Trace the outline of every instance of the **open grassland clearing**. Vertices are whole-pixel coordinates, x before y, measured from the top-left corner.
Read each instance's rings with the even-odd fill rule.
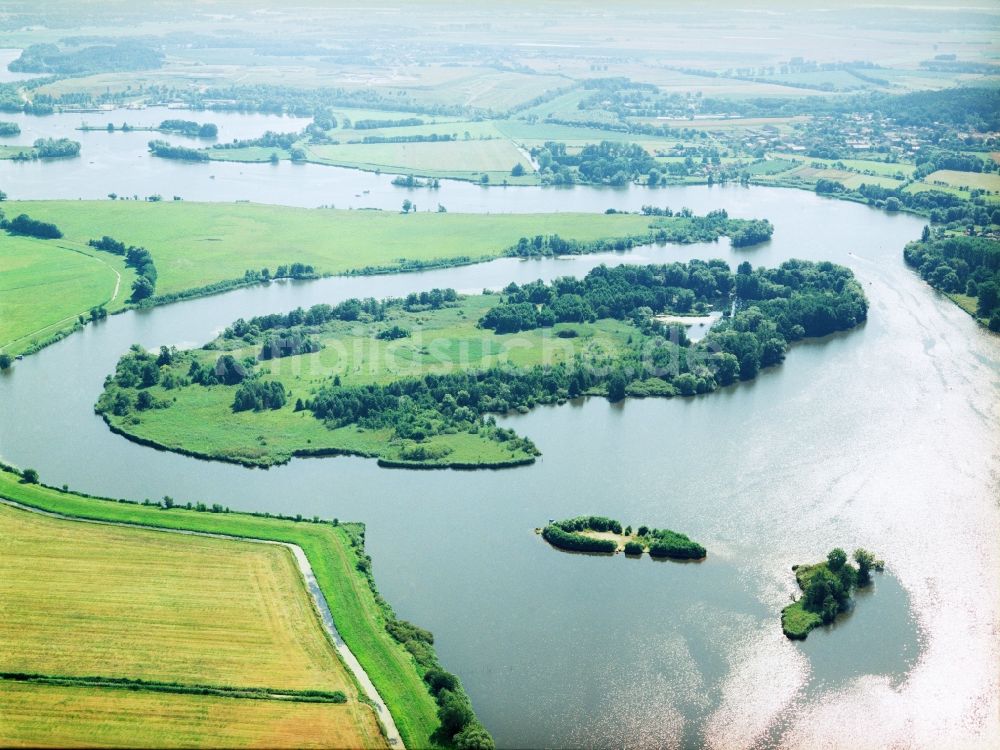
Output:
[[[1000,191],[1000,175],[994,172],[986,173],[980,173],[951,170],[938,170],[924,177],[923,182],[935,187],[937,183],[942,183],[947,186],[963,189],[977,189],[995,192]]]
[[[307,160],[318,163],[380,171],[409,173],[431,177],[453,177],[476,179],[486,173],[493,183],[510,177],[511,168],[519,162],[531,173],[530,163],[512,142],[506,139],[479,139],[437,142],[313,145],[307,148]]]
[[[32,146],[21,146],[0,144],[0,159],[10,159],[24,157],[31,158],[35,152]]]
[[[812,165],[819,164],[832,169],[844,169],[861,173],[871,173],[876,176],[882,176],[897,179],[900,174],[906,179],[911,178],[915,169],[914,164],[908,163],[879,161],[871,159],[827,159],[799,154],[776,152],[771,155],[771,159],[779,159],[796,161]]]
[[[903,182],[890,177],[875,175],[867,175],[845,169],[812,166],[810,162],[777,174],[768,174],[758,175],[758,179],[766,180],[773,179],[783,182],[800,183],[811,186],[821,179],[833,180],[840,183],[849,189],[857,189],[861,184],[878,185],[889,189],[901,186]]]
[[[0,724],[0,742],[9,747],[78,747],[91,746],[120,747],[269,747],[273,748],[386,747],[372,711],[356,704],[307,703],[290,701],[241,699],[204,695],[187,695],[102,688],[56,686],[0,680],[0,702],[3,706]]]
[[[280,547],[50,519],[0,505],[0,527],[4,554],[0,558],[0,596],[6,609],[0,632],[4,644],[3,671],[82,677],[94,675],[210,685],[354,691],[351,680],[322,629],[289,550]]]
[[[281,264],[297,262],[313,265],[319,274],[345,273],[371,267],[398,266],[401,259],[416,261],[480,260],[498,257],[521,237],[549,234],[585,241],[647,232],[651,219],[637,215],[565,214],[510,214],[478,215],[424,212],[407,215],[395,212],[306,209],[248,204],[201,204],[185,202],[82,201],[8,202],[8,214],[26,213],[36,219],[55,223],[68,238],[79,243],[108,234],[129,245],[145,246],[153,256],[158,273],[157,294],[166,294],[200,287],[223,280],[242,278],[247,269],[275,268]],[[427,191],[427,203],[433,202],[433,192]]]
[[[332,612],[338,631],[372,680],[389,709],[406,745],[410,747],[435,747],[431,737],[439,725],[434,701],[426,689],[412,655],[385,630],[387,611],[376,600],[367,580],[357,567],[364,549],[352,545],[351,538],[361,530],[350,524],[305,523],[233,513],[210,513],[175,508],[171,510],[81,496],[47,487],[22,483],[16,474],[0,469],[0,496],[37,508],[74,517],[272,540],[296,544],[305,552]]]
[[[83,243],[64,239],[48,240],[6,235],[0,238],[0,349],[14,355],[30,347],[33,342],[75,325],[80,314],[87,315],[92,307],[106,305],[110,311],[122,307],[127,299],[134,273],[125,267],[120,257],[99,253]]]
[[[491,68],[434,66],[407,69],[407,76],[420,76],[417,80],[396,82],[391,88],[404,90],[415,102],[431,104],[456,104],[484,110],[504,111],[542,95],[549,91],[573,85],[571,80],[558,76],[538,75],[509,71],[502,71]]]

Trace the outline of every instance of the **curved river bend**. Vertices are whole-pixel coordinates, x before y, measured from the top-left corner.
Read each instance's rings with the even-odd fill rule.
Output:
[[[26,359],[0,379],[0,455],[10,463],[37,468],[46,482],[110,496],[164,495],[254,509],[365,520],[380,589],[401,615],[433,630],[442,662],[460,674],[482,718],[502,746],[859,746],[991,746],[1000,740],[998,625],[1000,621],[1000,408],[1000,343],[903,266],[900,248],[920,232],[922,221],[794,191],[714,187],[641,191],[497,191],[503,211],[665,204],[769,218],[777,227],[772,242],[735,252],[724,244],[638,249],[626,255],[526,262],[511,260],[418,274],[278,284],[111,318]],[[374,461],[351,458],[299,460],[265,472],[146,449],[113,435],[91,411],[105,376],[128,345],[200,344],[235,318],[353,296],[384,296],[443,285],[471,291],[519,280],[583,272],[598,262],[686,259],[695,256],[771,265],[789,257],[834,260],[854,269],[871,300],[870,320],[859,330],[793,347],[785,364],[744,385],[689,400],[586,401],[506,419],[508,424],[536,441],[544,455],[534,466],[502,472],[408,472],[379,469]],[[887,560],[890,569],[847,619],[799,644],[782,637],[777,614],[795,588],[790,565],[817,559],[834,545],[870,547]],[[549,549],[531,530],[548,519],[594,512],[687,532],[710,550],[707,562],[692,565],[568,555]]]

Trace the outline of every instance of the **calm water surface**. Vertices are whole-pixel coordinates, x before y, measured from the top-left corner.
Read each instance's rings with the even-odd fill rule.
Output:
[[[504,747],[995,746],[1000,739],[998,625],[1000,621],[1000,478],[1000,343],[902,266],[901,246],[920,233],[922,221],[794,191],[751,189],[508,190],[448,185],[449,200],[470,210],[505,210],[598,209],[655,203],[769,218],[778,228],[770,244],[735,252],[724,244],[640,248],[628,254],[526,262],[507,259],[472,267],[408,275],[278,284],[111,318],[18,363],[0,382],[0,457],[39,470],[45,481],[103,495],[217,501],[238,508],[365,520],[379,588],[401,615],[433,630],[442,662],[461,676],[484,722]],[[128,345],[201,344],[234,318],[356,296],[386,296],[441,285],[472,291],[522,280],[583,273],[598,262],[685,260],[694,256],[771,265],[789,257],[833,260],[853,267],[871,300],[870,320],[858,330],[793,347],[785,364],[746,384],[689,400],[584,401],[509,418],[506,424],[535,440],[544,455],[534,466],[500,472],[410,472],[380,469],[370,460],[347,458],[297,460],[266,472],[145,449],[111,434],[91,410],[105,376]],[[850,616],[799,645],[782,637],[777,614],[795,588],[790,565],[818,559],[835,545],[873,548],[890,566]],[[687,532],[710,550],[705,563],[685,564],[570,555],[550,549],[532,531],[548,519],[593,512]],[[304,169],[300,204],[315,205],[321,190]],[[277,196],[295,203],[290,184],[272,185]],[[26,191],[0,177],[17,198]],[[376,177],[350,173],[356,183]]]

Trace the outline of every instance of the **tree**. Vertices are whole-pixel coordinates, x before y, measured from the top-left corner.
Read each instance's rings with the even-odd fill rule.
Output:
[[[472,721],[460,732],[454,736],[454,742],[456,750],[494,750],[495,746],[495,742],[487,730],[477,721]]]
[[[871,581],[870,571],[874,568],[877,561],[872,553],[862,548],[858,548],[854,552],[853,556],[855,561],[858,565],[858,575],[857,580],[858,586],[864,587],[868,585]]]
[[[921,239],[922,242],[928,242],[931,237],[931,233],[929,225],[924,225],[922,232]]]
[[[402,204],[402,210],[404,214],[409,213],[413,208],[413,204],[411,200],[405,199]]]
[[[628,381],[622,370],[618,369],[612,374],[608,384],[608,400],[613,403],[621,401],[625,398]]]
[[[134,281],[132,285],[132,301],[139,301],[151,297],[154,292],[154,286],[146,276],[138,276]]]
[[[23,470],[22,475],[23,482],[29,484],[39,484],[39,474],[35,469],[31,468],[27,468]]]
[[[438,716],[441,723],[441,732],[448,737],[452,737],[461,731],[474,720],[474,713],[468,699],[448,689],[442,689],[438,695],[438,701],[439,705]]]
[[[827,561],[828,568],[834,573],[838,573],[847,562],[847,554],[842,548],[835,548],[828,553]]]
[[[994,281],[988,281],[978,285],[978,316],[986,318],[990,317],[993,311],[1000,303],[1000,289]]]
[[[6,370],[10,368],[13,361],[13,357],[8,353],[4,352],[0,352],[0,370]]]
[[[727,352],[716,355],[715,360],[715,379],[718,384],[722,386],[730,385],[738,378],[740,371],[740,366],[739,361],[736,356]]]
[[[511,176],[518,177],[525,175],[525,169],[522,164],[519,162],[514,165],[511,171]]]

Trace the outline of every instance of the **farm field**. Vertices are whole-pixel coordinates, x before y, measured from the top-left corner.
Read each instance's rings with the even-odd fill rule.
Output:
[[[108,234],[127,244],[144,246],[151,251],[158,271],[157,294],[178,292],[229,279],[242,278],[245,271],[295,262],[311,264],[320,274],[336,274],[372,267],[396,266],[401,259],[416,261],[443,261],[463,257],[478,260],[498,257],[521,237],[555,233],[567,239],[592,240],[646,232],[651,219],[635,215],[570,214],[504,214],[482,215],[423,212],[406,215],[396,212],[307,209],[251,204],[202,204],[187,202],[45,201],[7,203],[8,214],[26,213],[34,218],[55,223],[70,240],[80,243]]]
[[[127,298],[134,275],[117,256],[99,253],[82,243],[64,240],[41,240],[25,237],[5,236],[0,244],[0,350],[16,355],[28,348],[33,340],[40,339],[75,324],[78,315],[87,315],[91,307],[104,304],[111,310],[121,307]]]
[[[7,611],[0,626],[0,640],[7,644],[0,671],[80,677],[93,675],[207,685],[354,691],[351,680],[324,633],[289,551],[281,547],[50,519],[0,505],[4,553],[0,561],[0,595]]]
[[[951,187],[977,189],[992,191],[1000,191],[1000,175],[994,172],[988,173],[979,173],[951,170],[938,170],[924,177],[923,183],[933,185],[940,182]]]
[[[372,712],[354,705],[250,699],[35,684],[0,680],[0,702],[3,706],[3,720],[0,724],[0,742],[9,747],[77,747],[99,745],[107,747],[266,747],[277,748],[386,747]]]
[[[169,510],[137,504],[102,500],[42,486],[22,483],[15,474],[0,467],[0,496],[39,509],[75,517],[273,540],[293,543],[302,547],[312,566],[319,585],[327,599],[339,632],[386,702],[407,747],[432,747],[437,744],[430,738],[438,725],[434,701],[425,688],[411,655],[384,630],[385,612],[376,601],[367,581],[356,567],[360,554],[350,543],[350,535],[360,528],[351,524],[297,523],[291,520],[257,517],[239,513],[212,513],[176,508]]]

